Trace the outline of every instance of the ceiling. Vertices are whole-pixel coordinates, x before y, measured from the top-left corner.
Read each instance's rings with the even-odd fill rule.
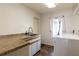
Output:
[[[58,3],[56,7],[54,8],[49,8],[45,5],[43,4],[45,3],[24,3],[24,5],[28,7],[34,11],[36,11],[38,13],[44,13],[52,11],[52,12],[65,9],[72,8],[74,4],[75,6],[75,3]]]

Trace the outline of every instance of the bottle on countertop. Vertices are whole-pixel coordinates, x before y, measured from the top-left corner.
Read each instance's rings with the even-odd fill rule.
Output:
[[[75,34],[75,30],[73,30],[72,33]]]
[[[27,35],[28,34],[27,29],[25,33]]]

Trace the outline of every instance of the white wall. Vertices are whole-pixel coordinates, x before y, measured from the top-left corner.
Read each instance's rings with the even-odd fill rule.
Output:
[[[53,43],[50,32],[50,20],[54,18],[52,17],[63,16],[64,16],[65,24],[65,26],[63,26],[63,31],[68,32],[66,33],[71,33],[73,29],[72,30],[73,26],[72,28],[73,23],[72,18],[73,20],[72,14],[73,16],[73,10],[72,9],[68,9],[68,10],[57,11],[53,13],[52,12],[50,13],[46,13],[42,15],[41,16],[41,28],[42,42],[44,44],[53,45]]]
[[[38,21],[34,21],[34,17],[38,17],[36,18],[40,17],[38,14],[28,8],[21,4],[0,4],[0,35],[13,34],[26,32],[24,31],[27,30],[29,26],[32,26],[34,30],[35,28],[36,27],[38,26],[34,26],[36,24],[33,22],[37,22]],[[63,31],[67,30],[65,31],[69,33],[71,33],[74,28],[77,32],[79,28],[79,22],[78,24],[79,20],[79,15],[73,15],[73,13],[72,9],[68,9],[70,10],[57,11],[53,13],[54,12],[46,13],[41,15],[40,24],[38,27],[41,34],[42,36],[42,43],[44,44],[53,45],[51,36],[50,31],[50,19],[53,19],[53,17],[64,15],[66,17],[64,19],[66,23],[66,30],[64,27]],[[39,27],[40,25],[40,29]],[[35,30],[34,31],[35,33]]]
[[[78,34],[79,36],[79,15],[75,15],[77,14],[73,15],[73,17],[72,21],[73,25],[72,29],[74,29],[76,34]]]
[[[40,15],[42,16],[40,21],[41,25],[40,24],[41,31],[42,43],[43,44],[53,45],[52,44],[51,36],[49,30],[50,32],[50,23],[49,25],[50,21],[49,20],[49,16],[45,14],[44,15]]]
[[[33,28],[33,23],[34,17],[39,17],[39,15],[28,8],[21,4],[14,4],[10,3],[12,4],[0,4],[0,35],[13,34],[19,33],[23,33],[27,30],[29,26],[32,26]]]

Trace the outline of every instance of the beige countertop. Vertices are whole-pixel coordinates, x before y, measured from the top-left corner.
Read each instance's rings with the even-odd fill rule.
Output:
[[[2,55],[9,52],[10,51],[17,48],[22,46],[25,45],[31,44],[33,42],[38,40],[34,38],[41,36],[40,35],[30,36],[22,34],[14,34],[16,35],[12,35],[0,36],[0,55]]]

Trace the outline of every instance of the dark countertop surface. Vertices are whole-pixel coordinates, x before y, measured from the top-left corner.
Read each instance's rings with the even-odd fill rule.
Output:
[[[0,36],[0,55],[2,55],[6,53],[9,53],[7,52],[22,46],[25,45],[31,44],[33,42],[39,40],[34,38],[40,37],[40,35],[36,35],[32,36],[26,35],[22,33],[23,34],[16,34],[10,35]]]

